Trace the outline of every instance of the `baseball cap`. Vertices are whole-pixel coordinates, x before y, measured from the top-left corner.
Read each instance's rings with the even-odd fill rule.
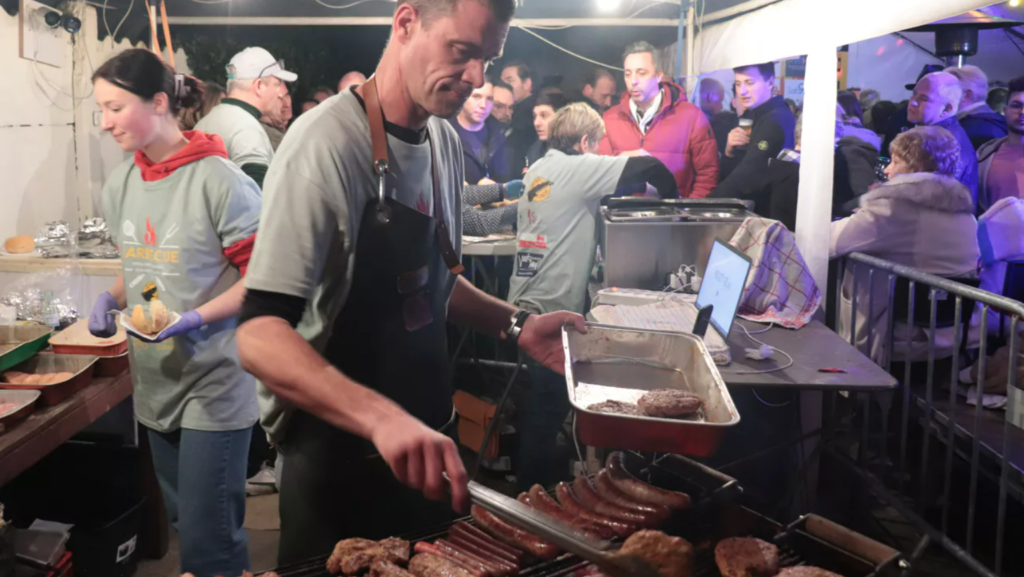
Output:
[[[297,74],[284,70],[284,60],[276,60],[266,49],[259,47],[247,47],[232,58],[227,67],[229,80],[243,80],[274,76],[286,82],[292,82],[297,80]]]

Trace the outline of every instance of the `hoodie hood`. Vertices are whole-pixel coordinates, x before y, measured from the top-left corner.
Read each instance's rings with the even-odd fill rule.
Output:
[[[141,149],[135,152],[134,163],[140,168],[142,177],[145,182],[157,181],[165,178],[181,167],[210,156],[217,156],[227,159],[228,155],[224,144],[220,136],[195,130],[182,132],[188,143],[180,150],[160,163],[155,163],[146,156]]]
[[[942,212],[958,214],[974,214],[974,203],[969,189],[954,178],[932,173],[911,173],[897,176],[875,189],[864,194],[860,200],[860,205],[864,207],[876,201],[890,201],[910,203],[922,208]]]

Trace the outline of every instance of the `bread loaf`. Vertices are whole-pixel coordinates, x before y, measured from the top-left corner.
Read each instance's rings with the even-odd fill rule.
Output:
[[[132,317],[132,323],[137,330],[145,334],[152,335],[158,334],[170,323],[170,316],[165,305],[157,299],[153,299],[150,303],[148,316],[145,311],[142,305],[136,305],[133,310]]]
[[[27,235],[22,235],[9,238],[5,241],[4,245],[5,251],[11,254],[22,254],[32,252],[35,247],[35,242],[33,238]]]

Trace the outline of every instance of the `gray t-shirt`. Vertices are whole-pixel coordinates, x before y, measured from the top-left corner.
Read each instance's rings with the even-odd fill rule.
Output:
[[[584,314],[586,289],[596,252],[596,228],[601,198],[614,194],[628,158],[591,155],[567,155],[557,150],[549,150],[543,158],[531,166],[524,178],[526,189],[518,204],[518,249],[515,268],[510,283],[509,302],[535,312],[546,313],[563,310]]]
[[[216,134],[221,137],[227,149],[230,161],[240,167],[250,164],[269,166],[274,157],[274,149],[265,129],[259,120],[258,111],[250,105],[231,99],[224,99],[196,124],[195,129],[211,134]]]
[[[182,312],[194,309],[231,288],[242,277],[223,251],[256,233],[260,208],[259,189],[253,181],[228,160],[211,155],[181,167],[161,180],[144,182],[137,166],[130,159],[113,171],[102,192],[102,210],[120,249],[128,310],[139,304],[149,307],[142,294],[154,291],[170,311]],[[258,415],[254,378],[243,370],[238,359],[235,338],[236,318],[229,318],[155,345],[129,338],[136,416],[145,426],[163,432],[184,428],[208,431],[237,430],[252,426]]]
[[[246,288],[285,294],[306,299],[308,305],[296,330],[321,353],[330,337],[332,324],[343,308],[351,286],[359,227],[367,204],[378,197],[378,180],[372,168],[372,151],[367,117],[356,96],[347,90],[302,115],[289,130],[266,177],[260,231],[246,277]],[[433,215],[433,193],[431,175],[432,152],[429,143],[412,145],[388,134],[390,170],[386,183],[386,195],[426,214]],[[462,154],[458,137],[447,122],[433,117],[428,124],[437,152],[444,213],[455,250],[461,255],[461,191],[463,183]],[[262,424],[275,441],[281,440],[291,409],[262,384],[258,385]],[[448,287],[449,295],[456,278],[452,277]]]

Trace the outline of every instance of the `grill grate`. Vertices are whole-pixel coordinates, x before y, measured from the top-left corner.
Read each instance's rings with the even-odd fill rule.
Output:
[[[694,565],[693,577],[722,577],[716,565],[713,547],[705,547],[697,553]],[[785,546],[780,546],[780,568],[791,567],[807,564],[799,554]]]

